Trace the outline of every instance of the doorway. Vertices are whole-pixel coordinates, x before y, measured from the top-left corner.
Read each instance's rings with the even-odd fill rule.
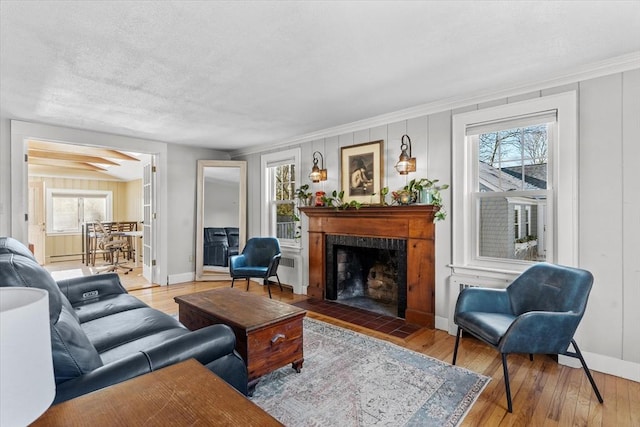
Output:
[[[151,269],[143,268],[145,263],[143,247],[151,245],[151,241],[143,243],[142,239],[144,202],[143,193],[148,190],[143,182],[143,172],[152,162],[154,156],[142,153],[121,151],[104,147],[95,147],[29,138],[27,142],[28,158],[28,240],[39,263],[49,270],[57,280],[81,275],[99,274],[109,270],[114,258],[103,245],[107,238],[98,236],[93,226],[96,222],[110,225],[109,229],[115,237],[127,243],[120,260],[133,270],[119,270],[121,282],[127,290],[149,287],[153,284]]]
[[[152,221],[151,225],[152,243],[150,256],[152,284],[168,285],[168,224],[167,219],[168,203],[167,198],[168,144],[162,142],[80,129],[75,129],[43,124],[11,120],[11,198],[10,235],[20,241],[28,244],[28,173],[27,160],[28,148],[27,141],[31,139],[60,142],[80,146],[95,146],[108,147],[122,151],[132,151],[152,155],[158,167],[153,171],[154,179],[154,202],[151,214]]]

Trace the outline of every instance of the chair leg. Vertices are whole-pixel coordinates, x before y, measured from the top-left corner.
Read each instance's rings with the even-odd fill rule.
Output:
[[[596,395],[600,403],[603,403],[603,399],[593,378],[588,368],[580,350],[576,342],[572,338],[571,343],[576,351],[575,353],[566,351],[565,355],[579,359],[585,372]]]
[[[279,276],[277,274],[276,272],[276,276],[279,286],[281,293],[283,290],[281,283],[279,279]]]
[[[269,278],[265,278],[264,280],[263,278],[263,285],[267,286],[269,295],[269,298],[272,299],[272,297],[270,289],[270,283],[268,279]]]
[[[250,283],[250,278],[246,278],[247,285],[246,287],[246,291],[249,291]]]
[[[235,278],[232,278],[231,288],[235,287],[234,286]]]
[[[459,344],[459,342],[462,331],[460,327],[458,327],[457,330],[455,345],[454,350],[452,365],[455,365],[456,363],[457,355]]]
[[[504,377],[506,393],[508,408],[508,412],[512,414],[512,402],[510,390],[509,377],[507,362],[506,353],[501,353],[502,357],[502,361],[503,367]]]

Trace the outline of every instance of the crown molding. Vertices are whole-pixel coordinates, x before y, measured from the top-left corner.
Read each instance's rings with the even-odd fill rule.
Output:
[[[337,126],[305,134],[280,141],[261,144],[229,152],[232,159],[238,157],[291,146],[360,130],[379,126],[476,104],[551,88],[640,68],[640,51],[634,52],[577,68],[570,72],[550,78],[495,91],[484,91],[462,97],[454,97],[416,106]]]

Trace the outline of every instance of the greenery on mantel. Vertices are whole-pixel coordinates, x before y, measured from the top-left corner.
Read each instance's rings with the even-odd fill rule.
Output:
[[[438,185],[439,179],[432,180],[425,178],[420,178],[409,181],[402,189],[392,193],[392,197],[394,204],[407,205],[416,203],[433,205],[441,208],[435,215],[434,221],[444,220],[447,214],[443,206],[441,191],[449,188],[449,184],[444,184]]]
[[[450,188],[448,184],[438,185],[439,179],[432,180],[425,178],[413,179],[400,190],[391,192],[392,201],[391,205],[405,205],[418,204],[438,206],[440,209],[435,213],[434,222],[444,220],[447,214],[443,207],[441,191]],[[323,195],[321,199],[325,207],[333,208],[337,210],[350,208],[359,209],[370,205],[353,200],[349,201],[344,201],[344,191],[333,190],[329,195]],[[308,192],[309,186],[310,185],[306,184],[294,190],[299,206],[312,206],[312,193]],[[380,191],[382,206],[387,206],[386,197],[389,193],[389,187],[383,187]]]

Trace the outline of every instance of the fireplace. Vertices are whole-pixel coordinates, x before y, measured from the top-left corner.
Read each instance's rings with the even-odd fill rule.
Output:
[[[336,246],[359,246],[357,245],[336,245],[334,239],[354,239],[358,240],[371,238],[386,241],[402,241],[405,249],[389,249],[396,251],[396,256],[404,256],[404,262],[398,262],[398,270],[405,268],[406,274],[398,273],[398,284],[405,288],[398,290],[399,306],[405,305],[400,300],[407,301],[403,317],[410,323],[433,328],[435,324],[435,280],[434,251],[435,229],[432,219],[439,208],[431,205],[411,205],[407,206],[368,206],[357,209],[340,209],[313,207],[304,207],[300,210],[309,217],[309,282],[306,295],[317,299],[337,298],[338,286],[336,273],[330,271],[335,260]],[[398,314],[402,311],[399,307]]]
[[[380,314],[404,318],[406,307],[406,240],[400,239],[350,236],[346,235],[326,235],[326,266],[327,276],[325,298],[329,300],[379,313]]]

